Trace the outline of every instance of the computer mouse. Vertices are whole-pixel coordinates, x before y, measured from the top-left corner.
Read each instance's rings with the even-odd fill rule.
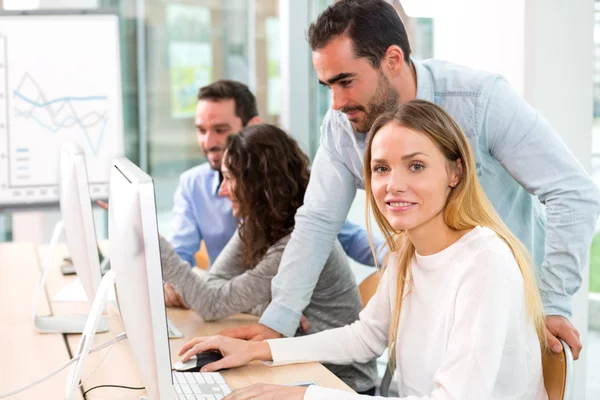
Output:
[[[219,360],[223,358],[222,354],[218,351],[206,351],[198,353],[185,362],[177,362],[173,367],[175,371],[182,372],[198,372],[204,366],[211,363]]]

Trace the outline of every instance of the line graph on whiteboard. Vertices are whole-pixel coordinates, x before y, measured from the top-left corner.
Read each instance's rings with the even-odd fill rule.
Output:
[[[40,85],[30,74],[26,72],[13,92],[13,106],[14,116],[26,119],[50,134],[56,134],[62,131],[74,131],[82,135],[86,144],[93,155],[96,156],[101,146],[109,116],[108,103],[108,97],[103,95],[79,96],[68,96],[53,98],[47,96]]]
[[[92,197],[105,198],[108,193],[108,184],[112,159],[123,154],[123,117],[118,22],[117,14],[48,16],[40,14],[24,16],[0,16],[0,208],[5,204],[54,203],[58,198],[60,149],[65,142],[76,142],[85,153],[86,168]],[[44,31],[44,35],[30,35],[33,29]]]

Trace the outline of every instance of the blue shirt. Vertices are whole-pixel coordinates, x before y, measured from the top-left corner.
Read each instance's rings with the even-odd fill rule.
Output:
[[[489,199],[504,222],[529,250],[541,273],[539,285],[546,315],[571,316],[571,298],[581,284],[581,273],[586,261],[600,207],[598,188],[564,144],[560,137],[543,117],[520,97],[512,87],[500,76],[437,60],[430,60],[420,63],[414,61],[417,78],[417,98],[433,102],[445,109],[458,123],[467,137],[475,156],[479,179]],[[358,188],[364,189],[363,162],[366,135],[354,131],[346,115],[330,109],[321,126],[321,142],[314,161],[303,207],[297,211],[295,229],[285,250],[277,276],[272,281],[272,301],[259,322],[288,336],[293,336],[303,309],[310,300],[313,289],[332,246],[336,231],[343,223]],[[331,188],[335,188],[335,196],[331,196]]]
[[[191,265],[195,265],[194,254],[199,250],[201,240],[205,242],[211,265],[237,229],[237,223],[233,215],[229,198],[218,196],[219,182],[219,172],[212,169],[207,162],[188,170],[181,175],[179,184],[174,197],[174,204],[172,214],[172,229],[173,233],[169,240],[178,255]],[[373,265],[374,263],[367,232],[359,226],[346,221],[341,228],[338,236],[342,246],[348,255],[358,262],[367,265]],[[380,249],[384,243],[380,240],[374,238],[374,245],[376,249]]]

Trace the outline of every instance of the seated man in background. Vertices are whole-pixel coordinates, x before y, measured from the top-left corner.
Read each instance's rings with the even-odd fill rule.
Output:
[[[218,191],[223,178],[220,172],[223,143],[229,135],[241,131],[244,127],[260,123],[255,97],[245,85],[239,82],[227,80],[219,80],[199,90],[195,121],[198,143],[206,157],[208,162],[192,168],[182,174],[175,194],[172,215],[172,233],[169,240],[177,254],[191,265],[195,265],[194,254],[199,250],[201,241],[204,240],[211,265],[235,232],[237,224],[232,212],[231,203],[228,198],[219,196]],[[366,231],[356,225],[346,221],[341,230],[338,237],[346,253],[357,262],[367,265],[375,265]],[[165,286],[165,298],[168,306],[187,307],[168,282]],[[375,248],[380,249],[383,241],[374,241]]]

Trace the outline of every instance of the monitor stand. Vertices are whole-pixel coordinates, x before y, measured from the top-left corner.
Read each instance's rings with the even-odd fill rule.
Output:
[[[32,323],[37,332],[44,333],[82,333],[87,319],[87,315],[50,316],[38,316],[37,311],[41,296],[45,294],[45,282],[50,266],[53,254],[64,228],[63,221],[58,221],[53,232],[50,245],[44,259],[42,267],[42,273],[33,297],[32,312]],[[104,332],[108,331],[108,321],[101,317],[96,332]]]
[[[114,289],[115,280],[113,271],[108,271],[102,279],[84,327],[77,350],[73,357],[80,357],[75,363],[70,366],[67,376],[65,390],[65,400],[71,400],[74,394],[79,392],[78,389],[85,363],[90,351],[93,342],[94,336],[97,331],[110,291]]]

